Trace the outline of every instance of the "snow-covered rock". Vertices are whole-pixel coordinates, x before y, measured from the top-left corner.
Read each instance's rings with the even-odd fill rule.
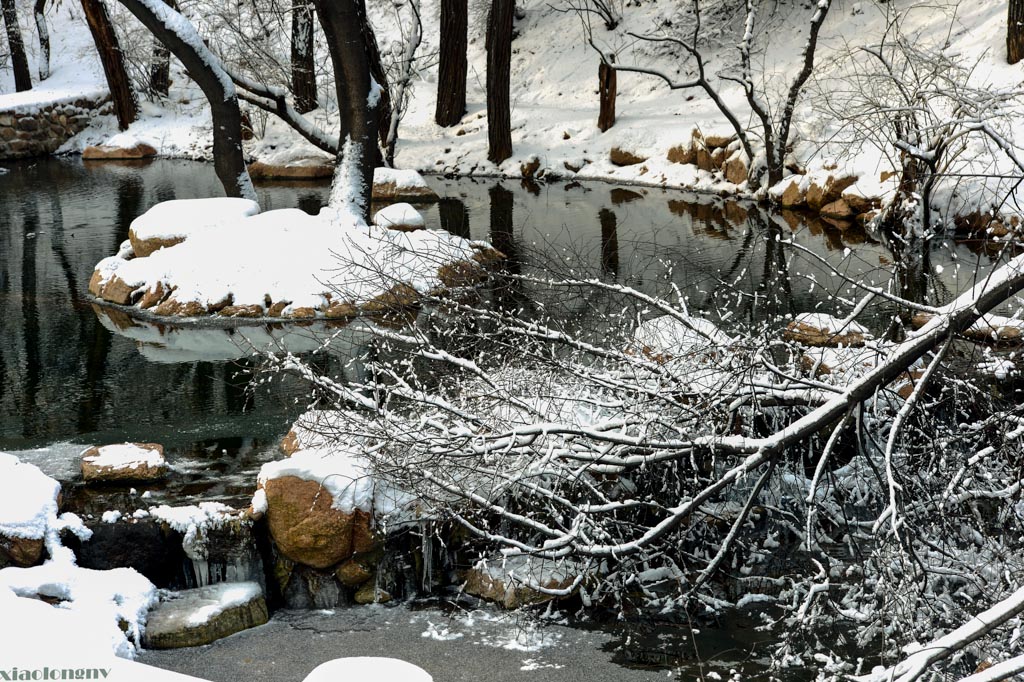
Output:
[[[387,206],[376,213],[373,218],[374,225],[388,229],[403,231],[412,231],[421,229],[425,227],[425,222],[422,215],[408,203],[396,203]]]
[[[258,214],[261,209],[255,201],[237,198],[206,198],[202,199],[176,200],[160,202],[132,221],[128,234],[136,258],[146,257],[158,249],[178,244],[192,235],[235,220]]]
[[[427,184],[421,175],[416,170],[401,170],[389,168],[375,168],[374,173],[372,198],[377,201],[398,201],[431,202],[438,201],[439,197]]]
[[[98,481],[149,481],[162,479],[167,475],[168,467],[161,445],[150,443],[123,443],[89,448],[83,452],[81,463],[82,475],[87,482]]]
[[[22,462],[12,455],[0,451],[0,567],[12,564],[16,566],[29,566],[37,563],[42,557],[46,535],[51,522],[56,519],[60,486],[58,482],[42,473],[36,466]]]
[[[860,347],[873,338],[869,331],[857,322],[850,320],[845,321],[830,315],[822,313],[800,313],[787,326],[783,333],[784,338],[809,346],[850,347]]]
[[[305,678],[304,682],[336,682],[340,680],[380,680],[384,682],[432,682],[433,678],[419,667],[407,662],[391,658],[369,657],[338,658],[319,665]]]
[[[268,611],[260,585],[253,582],[238,583],[222,583],[185,591],[165,593],[160,602],[148,614],[143,644],[148,649],[165,649],[198,646],[204,645],[244,630],[264,624],[268,621]]]
[[[526,605],[540,603],[554,599],[556,595],[546,593],[537,588],[554,591],[569,591],[576,578],[571,569],[571,564],[540,560],[521,556],[510,559],[482,560],[465,573],[464,592],[497,603],[508,609],[515,609]]]

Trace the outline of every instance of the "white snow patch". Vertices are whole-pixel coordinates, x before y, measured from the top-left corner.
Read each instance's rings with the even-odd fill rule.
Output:
[[[411,228],[420,228],[425,226],[425,222],[423,217],[414,207],[407,203],[396,203],[387,206],[376,213],[373,218],[373,224],[382,228],[390,228],[393,226],[399,226]]]
[[[407,662],[391,658],[367,657],[354,657],[352,658],[341,658],[321,664],[306,677],[304,682],[335,682],[342,680],[370,679],[407,682],[433,682],[433,678],[419,667]]]
[[[108,524],[113,524],[118,522],[122,517],[122,513],[117,510],[108,510],[103,513],[101,517],[101,522]]]
[[[60,491],[60,484],[55,480],[45,475],[34,465],[24,463],[12,455],[0,451],[0,535],[13,538],[40,539],[44,537],[52,520],[56,520],[57,508],[57,498]]]
[[[158,238],[186,238],[190,235],[227,222],[258,214],[261,210],[256,202],[248,199],[232,198],[205,198],[201,199],[175,200],[160,202],[132,221],[130,229],[138,239],[143,240]]]
[[[145,465],[154,468],[166,467],[167,463],[160,451],[153,449],[148,449],[132,443],[123,443],[104,446],[99,447],[97,454],[83,457],[83,461],[87,461],[94,465],[110,469],[129,469]]]

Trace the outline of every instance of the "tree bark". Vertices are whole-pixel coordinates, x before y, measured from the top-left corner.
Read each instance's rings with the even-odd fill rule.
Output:
[[[368,219],[372,188],[375,157],[379,157],[378,136],[383,93],[379,89],[381,83],[371,77],[372,62],[369,44],[373,37],[365,35],[368,24],[362,0],[312,0],[325,35],[334,68],[340,123],[340,152],[330,202],[332,207],[347,210],[364,220]]]
[[[510,72],[511,44],[514,8],[514,0],[493,0],[488,22],[487,79],[488,149],[488,159],[496,164],[500,164],[512,155],[512,148],[510,124]]]
[[[1009,64],[1014,64],[1024,59],[1024,0],[1009,0],[1008,7],[1007,38],[1007,60]]]
[[[34,7],[34,17],[40,44],[39,71],[39,80],[45,80],[49,77],[50,71],[50,44],[48,28],[45,16],[45,8],[46,0],[36,0]]]
[[[392,102],[390,88],[386,72],[383,66],[375,34],[366,14],[364,0],[358,0],[360,15],[360,24],[371,75],[380,88],[380,102],[377,125],[379,144],[373,147],[372,167],[379,167],[384,165],[384,159],[381,149],[387,147],[387,136],[390,125]]]
[[[119,0],[143,25],[173,53],[203,92],[210,104],[213,123],[213,154],[215,170],[227,196],[257,199],[242,153],[241,116],[235,86],[217,58],[208,50],[195,29],[174,10],[159,0]],[[179,26],[179,30],[171,30],[168,21]]]
[[[25,48],[18,21],[15,0],[0,0],[0,5],[2,9],[14,74],[16,91],[20,92],[32,89],[32,83]]]
[[[150,94],[157,97],[165,97],[169,96],[170,78],[170,52],[159,39],[154,38],[150,71]],[[173,0],[164,0],[171,8],[177,10],[177,3]]]
[[[81,4],[102,64],[107,83],[109,88],[116,118],[120,129],[125,131],[137,118],[137,102],[124,66],[123,57],[115,31],[102,0],[81,0]]]
[[[468,34],[468,0],[441,0],[440,38],[437,94],[435,121],[439,126],[448,127],[457,125],[466,111],[466,94]]]
[[[601,61],[599,68],[599,110],[598,127],[602,133],[614,126],[616,115],[617,80],[615,69],[608,63]],[[614,64],[614,56],[609,54],[608,60]]]
[[[295,98],[295,109],[300,113],[306,113],[318,107],[318,95],[315,73],[314,50],[314,29],[312,8],[307,0],[293,0],[292,11],[291,60],[292,91]]]

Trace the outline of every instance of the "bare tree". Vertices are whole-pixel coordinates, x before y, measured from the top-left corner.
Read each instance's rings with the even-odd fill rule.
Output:
[[[155,97],[168,97],[170,84],[170,52],[164,44],[158,39],[154,38],[149,72],[149,93]],[[175,0],[165,0],[171,8],[177,10],[177,4]]]
[[[113,104],[114,111],[120,130],[126,130],[136,119],[139,110],[136,98],[126,71],[122,53],[116,32],[102,0],[81,0],[82,7],[101,61]]]
[[[435,121],[439,126],[450,127],[459,123],[466,110],[466,93],[468,33],[468,0],[441,0],[440,40]]]
[[[1008,0],[1007,33],[1007,62],[1014,65],[1024,57],[1024,3],[1020,0]]]
[[[408,0],[408,2],[394,6],[396,23],[400,28],[402,40],[394,46],[394,61],[389,79],[389,90],[391,95],[390,108],[390,116],[384,144],[384,160],[387,165],[393,166],[400,122],[407,109],[411,91],[410,87],[417,70],[417,52],[422,41],[422,27],[419,0]],[[410,9],[408,20],[403,20],[401,9],[406,6]]]
[[[2,8],[8,43],[10,51],[15,79],[15,87],[18,92],[32,89],[31,76],[17,15],[15,0],[2,0]]]
[[[215,170],[227,196],[257,199],[243,156],[241,133],[241,117],[236,89],[230,76],[216,56],[207,47],[193,25],[178,12],[160,0],[119,0],[141,23],[175,55],[202,90],[210,105],[213,122],[213,158]]]
[[[495,164],[500,164],[512,155],[510,97],[511,46],[515,0],[492,0],[487,27],[487,95],[488,135],[488,159]]]

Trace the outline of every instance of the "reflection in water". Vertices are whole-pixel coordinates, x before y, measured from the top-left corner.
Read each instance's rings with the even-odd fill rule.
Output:
[[[614,212],[603,207],[599,212],[598,217],[601,228],[601,260],[602,272],[614,279],[619,274],[619,252],[617,230],[617,219]]]

